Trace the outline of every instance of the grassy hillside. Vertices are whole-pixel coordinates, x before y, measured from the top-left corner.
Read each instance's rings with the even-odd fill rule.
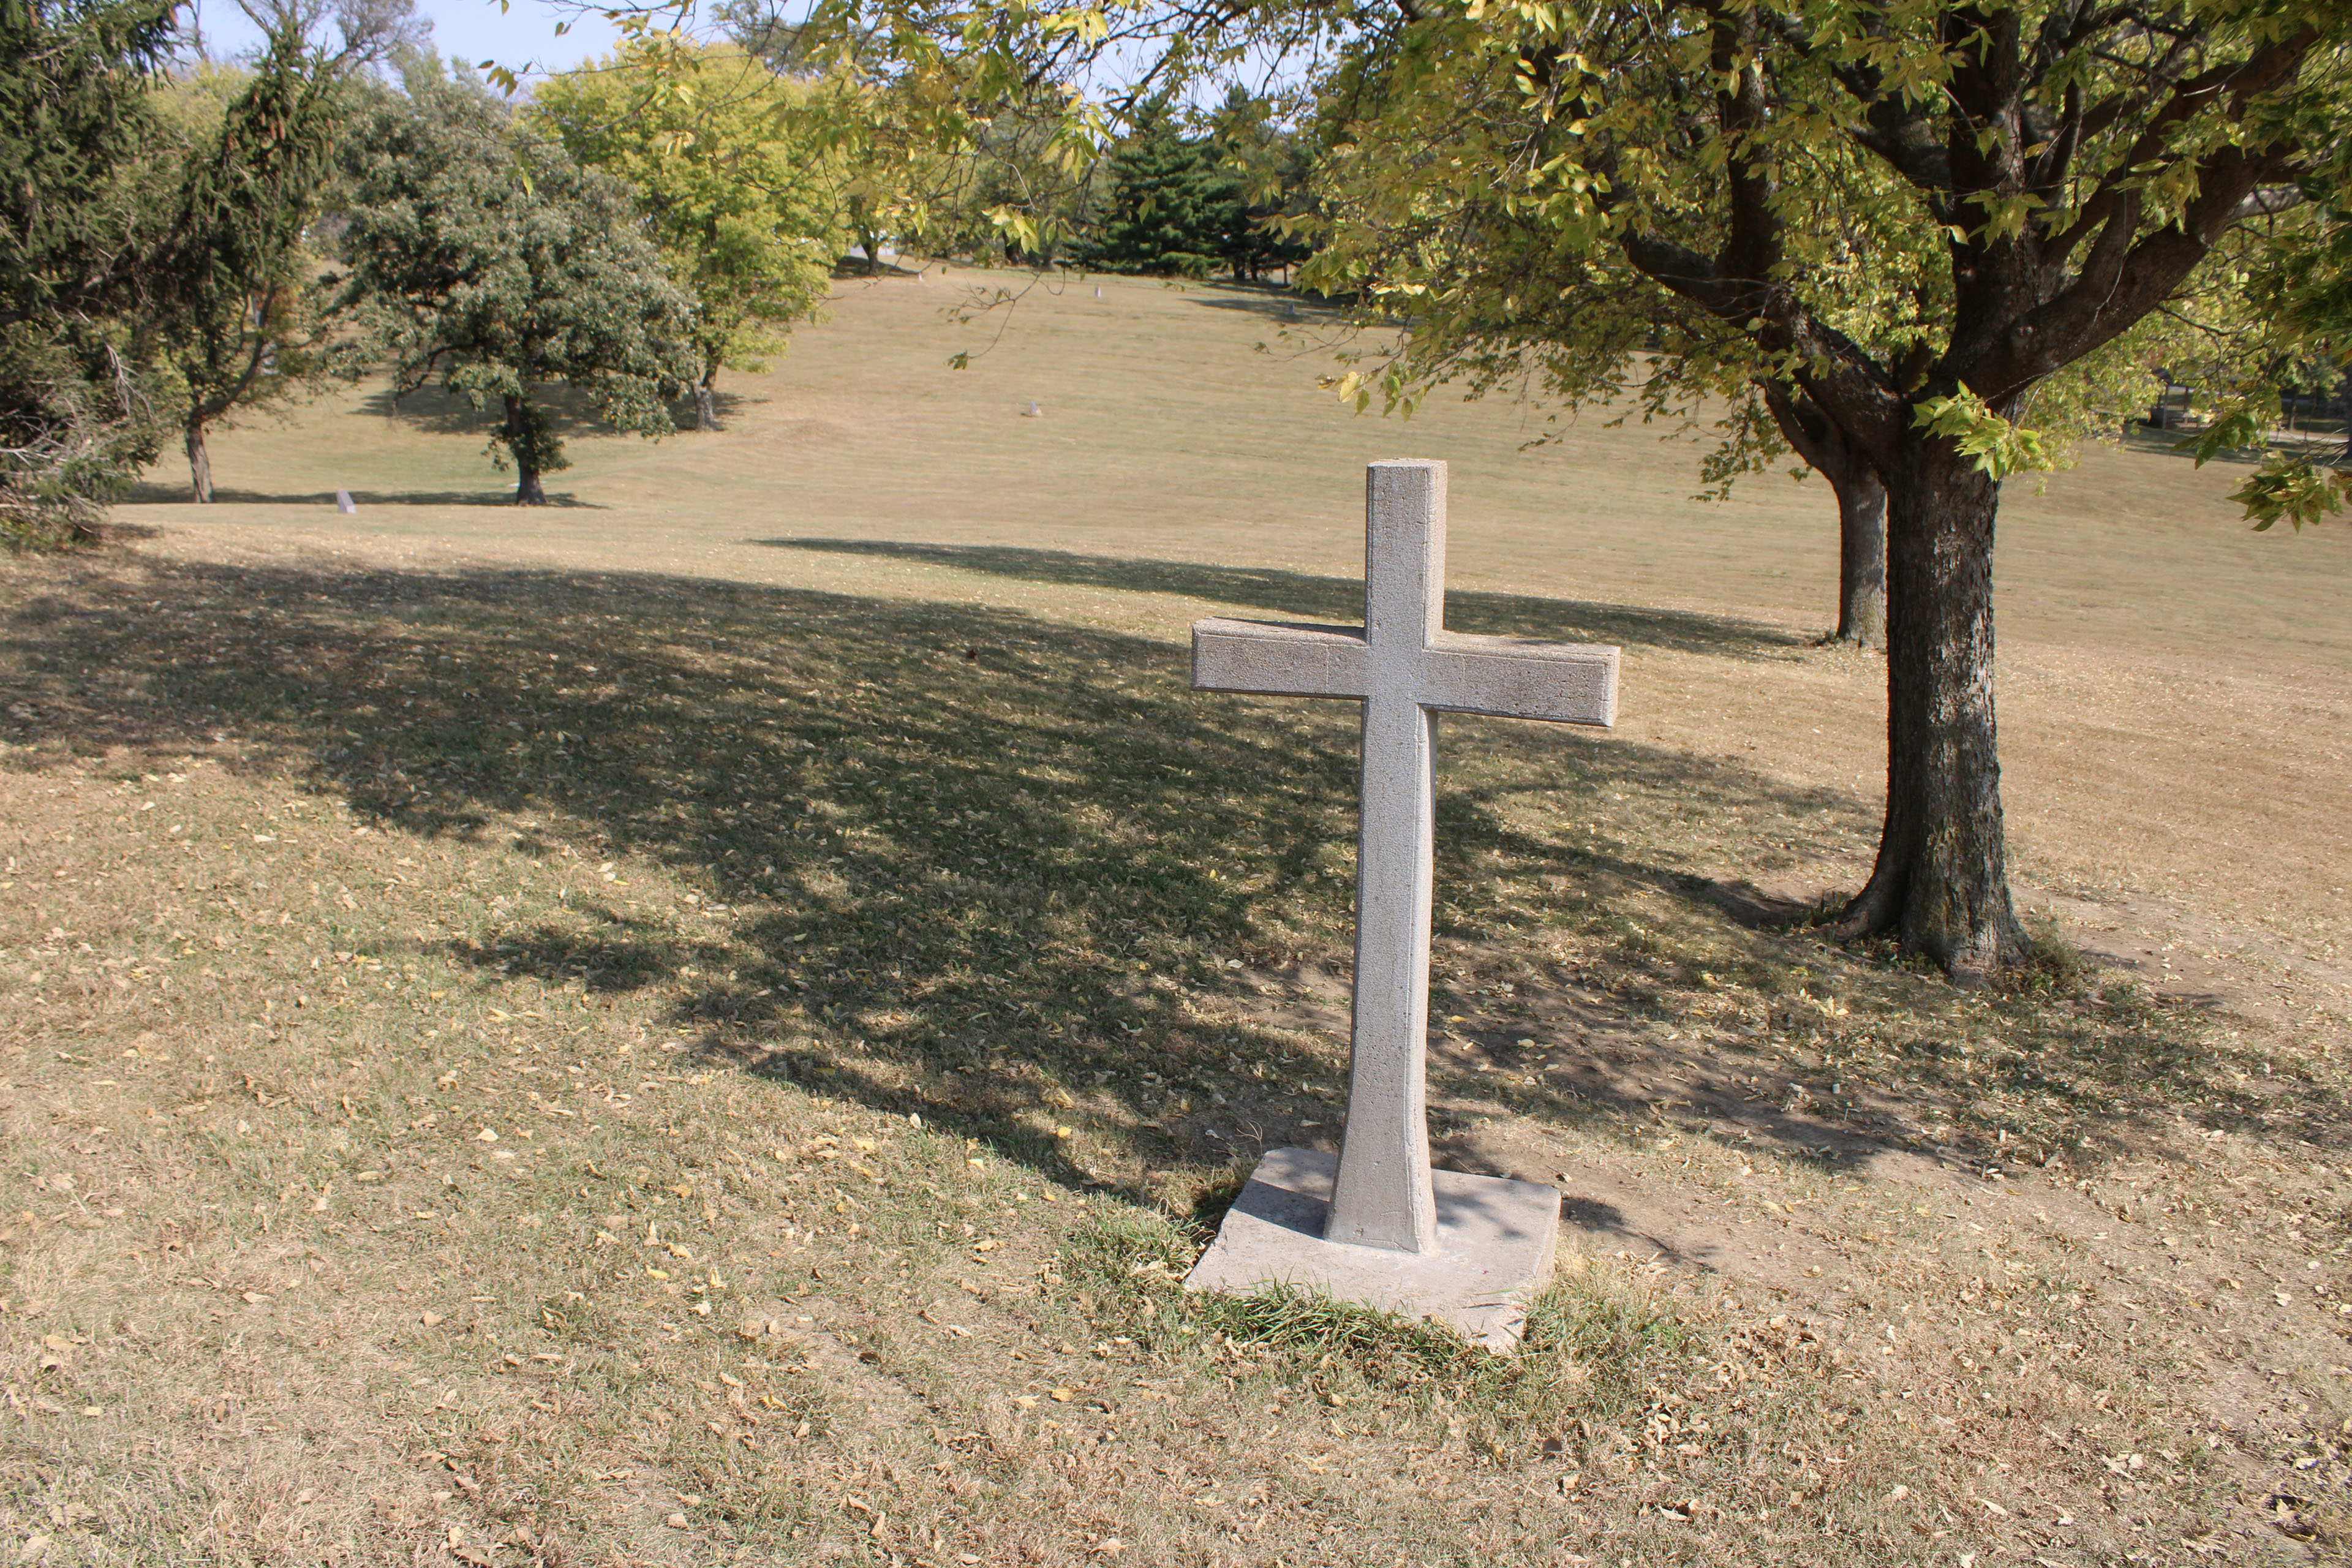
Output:
[[[1808,901],[1859,878],[1873,843],[1879,666],[1814,646],[1832,567],[1825,492],[1778,482],[1696,506],[1685,450],[1591,426],[1535,455],[1515,408],[1433,407],[1409,426],[1351,419],[1311,392],[1314,360],[1249,352],[1288,321],[1257,294],[1114,282],[1028,296],[967,373],[944,363],[998,330],[942,321],[958,280],[855,284],[771,374],[737,379],[728,432],[647,445],[583,435],[558,508],[508,509],[463,418],[354,398],[219,441],[223,506],[142,500],[116,549],[0,573],[0,1521],[18,1562],[1549,1563],[2302,1561],[2346,1543],[2344,1029],[2344,537],[2247,535],[2215,475],[2148,452],[2105,452],[2011,505],[2002,571],[2008,793],[2042,956],[2019,986],[1965,997],[1880,949],[1831,950],[1802,930]],[[1625,721],[1612,735],[1446,721],[1431,1093],[1442,1160],[1561,1186],[1564,1260],[1519,1360],[1499,1363],[1412,1326],[1300,1302],[1196,1300],[1174,1286],[1260,1149],[1332,1141],[1344,1099],[1354,729],[1348,709],[1190,692],[1182,629],[1211,609],[1342,619],[1360,602],[1360,463],[1396,452],[1454,462],[1453,625],[1622,644]]]

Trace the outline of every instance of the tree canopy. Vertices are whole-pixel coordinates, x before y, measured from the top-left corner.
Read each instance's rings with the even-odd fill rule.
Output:
[[[1224,168],[1210,140],[1184,134],[1168,103],[1147,105],[1130,136],[1109,154],[1103,209],[1085,238],[1078,257],[1085,265],[1111,271],[1204,277],[1213,270],[1245,211],[1238,175]]]
[[[1607,379],[1647,332],[1668,340],[1667,388],[1777,388],[1871,467],[1889,497],[1890,689],[1889,810],[1877,871],[1843,921],[1852,935],[1889,929],[1958,970],[1999,971],[2025,952],[2007,887],[1992,700],[1991,540],[2001,477],[2048,461],[2050,434],[2033,425],[2039,392],[2103,354],[2132,356],[2131,334],[2184,295],[2234,229],[2304,183],[2340,189],[2348,165],[2339,129],[2352,111],[2352,19],[2259,2],[2110,9],[2068,0],[2017,5],[1838,4],[1467,7],[1378,31],[1350,47],[1329,86],[1336,183],[1354,204],[1324,265],[1443,340],[1504,288],[1548,292],[1542,308],[1575,313],[1570,392]]]
[[[544,502],[542,476],[567,465],[541,393],[551,384],[572,387],[613,426],[653,437],[673,428],[666,404],[696,377],[691,301],[668,277],[625,186],[609,176],[580,166],[554,139],[514,117],[477,81],[447,76],[428,60],[410,59],[401,93],[380,89],[348,143],[340,303],[362,331],[359,353],[389,360],[401,392],[436,382],[480,408],[495,402],[504,416],[490,437],[493,459],[516,465],[519,503]]]
[[[213,98],[205,87],[227,88],[227,98],[192,127],[160,275],[167,294],[150,316],[154,353],[168,373],[197,502],[213,499],[206,428],[236,406],[282,397],[310,379],[323,363],[315,261],[308,247],[309,231],[331,170],[334,144],[345,110],[342,77],[332,62],[311,49],[298,23],[282,18],[253,68],[186,84],[181,92],[204,105]]]
[[[698,423],[714,428],[711,390],[722,367],[782,347],[782,329],[820,306],[843,240],[843,188],[848,174],[824,152],[825,127],[809,103],[814,89],[778,76],[740,47],[713,46],[654,58],[643,47],[557,77],[538,90],[531,117],[552,132],[578,163],[617,177],[634,195],[671,276],[692,297]]]
[[[0,537],[21,542],[90,532],[101,504],[156,451],[159,431],[153,384],[131,341],[150,279],[143,265],[154,252],[168,207],[152,153],[165,142],[151,100],[151,87],[173,40],[171,0],[0,0]]]

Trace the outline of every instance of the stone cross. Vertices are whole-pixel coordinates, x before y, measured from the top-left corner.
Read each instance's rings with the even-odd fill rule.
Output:
[[[1357,933],[1349,1102],[1341,1151],[1322,1234],[1323,1241],[1416,1255],[1444,1250],[1426,1128],[1425,1077],[1437,713],[1453,711],[1606,726],[1614,722],[1618,649],[1447,632],[1443,626],[1446,470],[1442,461],[1403,460],[1371,464],[1367,478],[1366,625],[1360,628],[1203,619],[1193,627],[1193,685],[1202,689],[1360,700],[1362,704]],[[1538,1187],[1552,1214],[1542,1225],[1542,1268],[1549,1270],[1558,1194]],[[1318,1157],[1308,1151],[1275,1151],[1295,1158],[1286,1169]],[[1493,1181],[1440,1173],[1455,1184]]]

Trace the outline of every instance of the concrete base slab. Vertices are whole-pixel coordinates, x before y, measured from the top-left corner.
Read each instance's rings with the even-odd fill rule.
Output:
[[[1218,1237],[1185,1280],[1187,1289],[1241,1294],[1272,1284],[1449,1324],[1472,1341],[1501,1353],[1516,1349],[1524,1329],[1527,1303],[1550,1281],[1561,1198],[1550,1185],[1439,1170],[1433,1172],[1439,1243],[1432,1253],[1415,1254],[1331,1242],[1322,1238],[1338,1165],[1336,1155],[1286,1147],[1267,1152],[1222,1223]]]

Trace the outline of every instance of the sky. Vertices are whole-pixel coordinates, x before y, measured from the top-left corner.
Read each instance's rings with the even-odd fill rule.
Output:
[[[617,35],[600,15],[536,0],[513,0],[503,15],[497,0],[418,0],[418,12],[434,22],[433,47],[440,53],[476,65],[489,59],[524,75],[562,70],[594,57],[612,52]],[[210,55],[226,59],[258,47],[262,36],[233,0],[195,0],[194,10]],[[554,30],[565,19],[573,23],[560,37]]]
[[[581,0],[512,0],[503,12],[498,0],[417,0],[417,12],[434,22],[433,46],[437,52],[477,67],[492,60],[529,81],[614,51],[618,36],[612,25]],[[259,48],[262,35],[233,0],[190,0],[209,55],[226,60]],[[1297,72],[1278,63],[1257,65],[1251,73],[1261,89],[1291,84]],[[1189,99],[1196,109],[1213,109],[1224,97],[1221,80],[1206,79],[1194,84]],[[1120,62],[1116,56],[1087,85],[1090,92],[1106,97],[1118,79]],[[567,20],[572,26],[560,37],[554,29]]]

